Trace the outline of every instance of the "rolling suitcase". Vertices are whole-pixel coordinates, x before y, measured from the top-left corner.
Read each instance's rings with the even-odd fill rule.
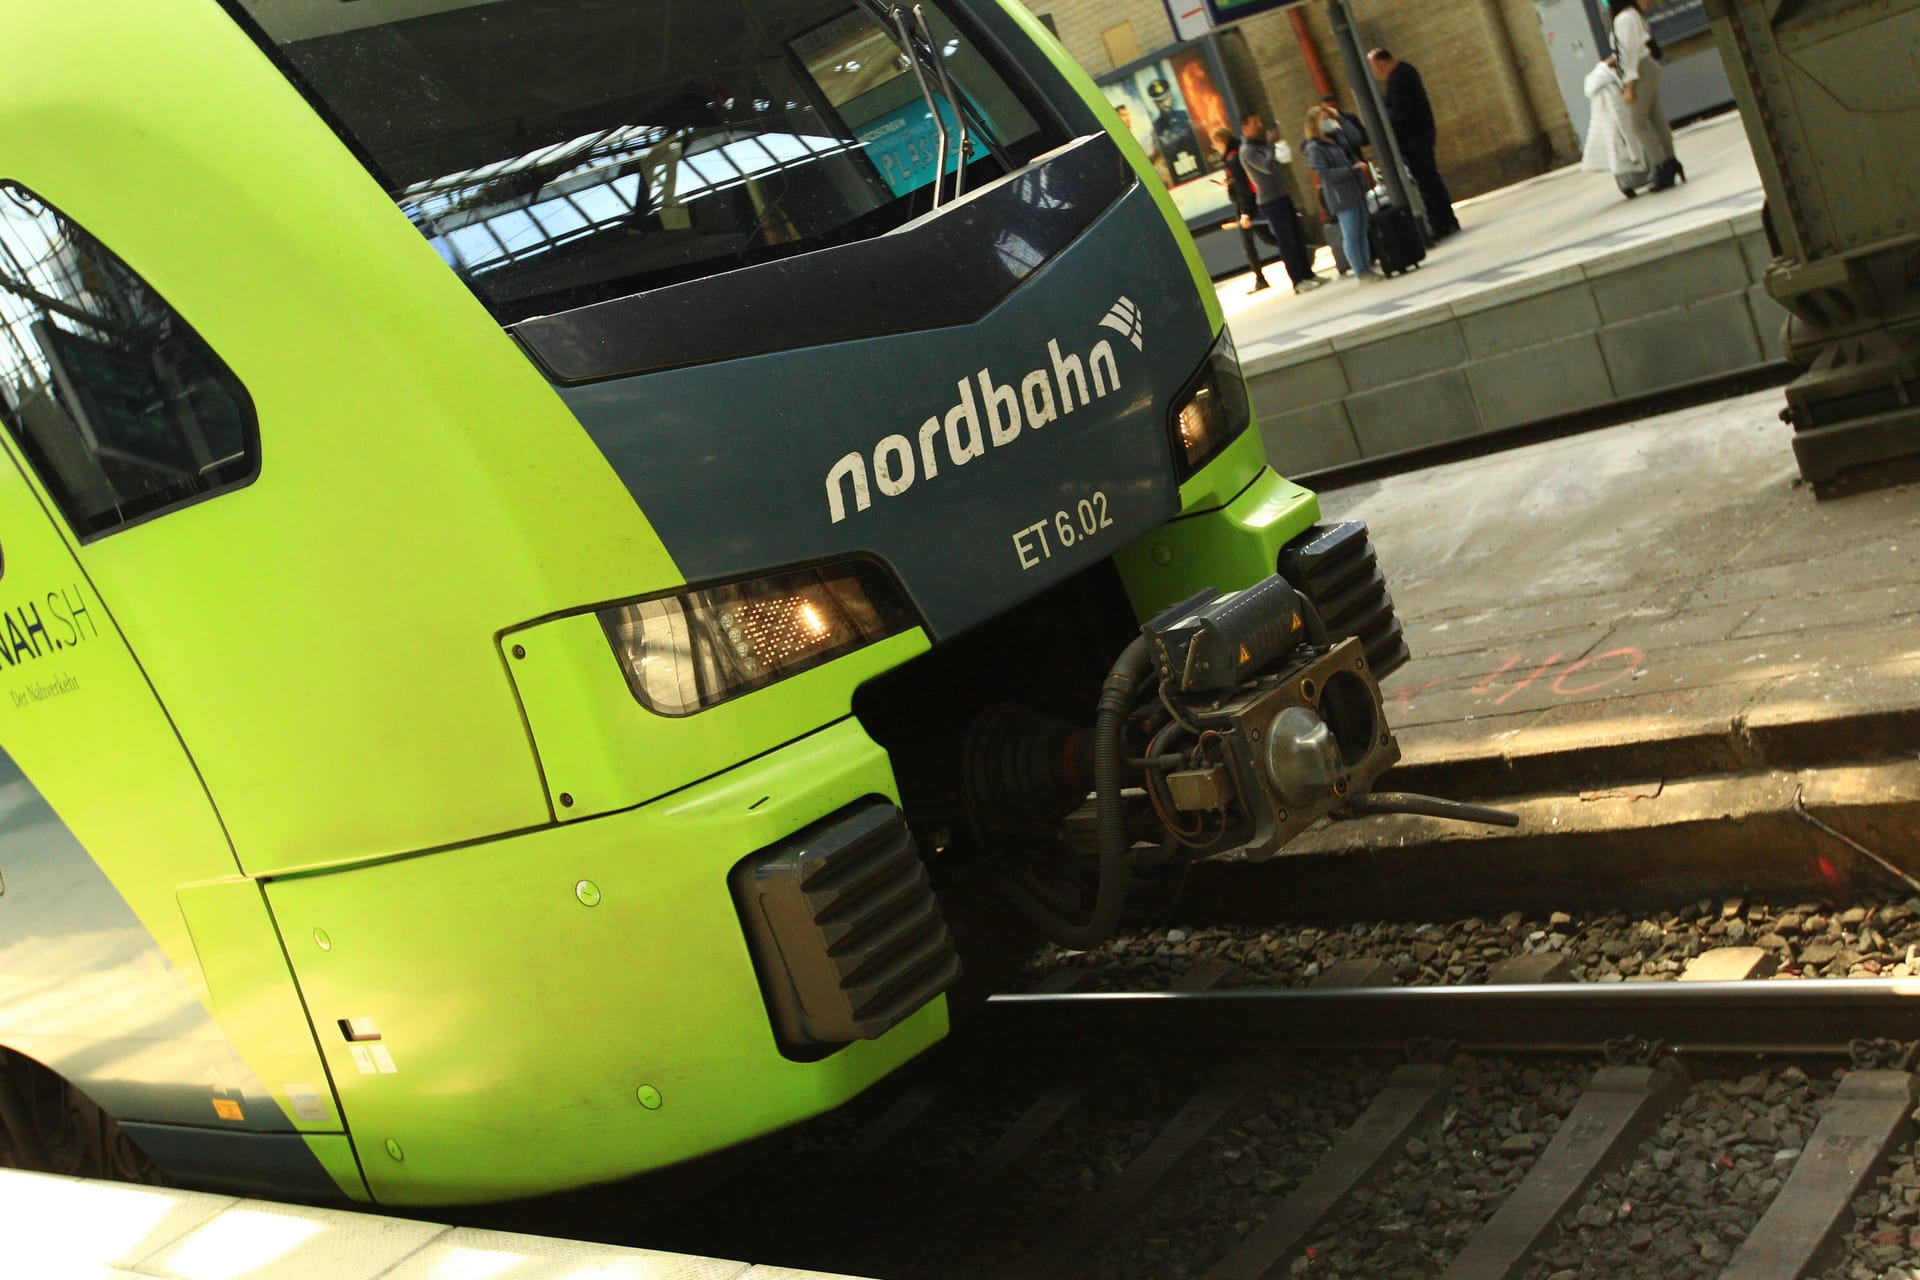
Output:
[[[1425,248],[1419,225],[1411,210],[1383,202],[1369,212],[1369,238],[1380,271],[1387,276],[1396,275],[1414,268],[1425,257]]]

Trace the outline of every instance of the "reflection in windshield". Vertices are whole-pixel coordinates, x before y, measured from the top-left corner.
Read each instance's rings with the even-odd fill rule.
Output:
[[[52,369],[46,346],[34,336],[36,327],[47,324],[93,341],[105,341],[140,318],[117,316],[112,296],[103,296],[88,287],[88,273],[83,270],[83,244],[67,236],[60,224],[20,188],[0,185],[0,405],[15,410],[23,400],[52,387]]]
[[[251,407],[237,381],[195,332],[106,247],[20,186],[0,182],[0,414],[76,532],[86,536],[216,491],[250,476]]]
[[[687,153],[686,139],[659,128],[625,127],[520,158],[421,183],[398,194],[398,204],[450,265],[464,272],[477,272],[563,247],[572,241],[651,216],[667,228],[687,229],[693,219],[688,206],[701,197],[743,189],[763,215],[770,203],[761,181],[788,168],[857,149],[858,143],[842,139],[767,133]],[[572,166],[527,196],[512,195],[517,178],[551,166],[557,151]],[[779,243],[783,225],[776,217],[760,229],[770,243]]]
[[[852,0],[668,0],[629,5],[587,0],[435,0],[429,11],[389,4],[343,7],[335,0],[247,0],[247,10],[357,147],[407,216],[504,322],[880,234],[930,211],[937,172],[958,175],[958,149],[939,147],[941,133],[958,138],[956,110],[1003,149],[991,155],[981,141],[967,149],[971,187],[1056,146],[974,40],[935,5],[926,5],[928,53],[955,86],[951,94],[924,94],[912,62],[869,4]]]

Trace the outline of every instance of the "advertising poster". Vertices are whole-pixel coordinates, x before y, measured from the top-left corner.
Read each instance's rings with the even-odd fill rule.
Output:
[[[1144,62],[1100,81],[1100,88],[1149,158],[1184,218],[1193,221],[1214,216],[1229,205],[1221,180],[1222,157],[1210,138],[1214,129],[1224,127],[1237,132],[1232,113],[1204,46],[1191,46]]]

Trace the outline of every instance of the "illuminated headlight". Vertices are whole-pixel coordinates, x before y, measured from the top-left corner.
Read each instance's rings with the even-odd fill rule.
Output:
[[[875,564],[848,561],[608,608],[598,613],[637,701],[663,716],[689,715],[806,670],[915,625],[913,614],[890,577]]]
[[[1246,429],[1251,417],[1246,389],[1230,332],[1224,328],[1202,368],[1177,401],[1172,423],[1174,451],[1180,481],[1188,479]]]

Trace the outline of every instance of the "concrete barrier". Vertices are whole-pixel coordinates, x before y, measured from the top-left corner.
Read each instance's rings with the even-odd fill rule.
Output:
[[[1295,474],[1546,418],[1749,366],[1779,355],[1784,312],[1760,284],[1770,258],[1757,210],[1598,254],[1585,261],[1523,276],[1340,334],[1248,360],[1246,369],[1254,407],[1273,462],[1284,473]]]

